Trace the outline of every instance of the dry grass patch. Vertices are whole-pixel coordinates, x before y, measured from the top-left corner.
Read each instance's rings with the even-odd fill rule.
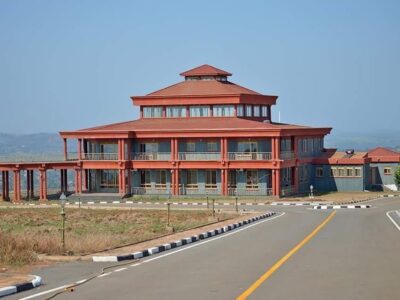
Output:
[[[66,251],[76,255],[101,251],[105,249],[142,241],[164,235],[171,231],[167,226],[167,215],[166,210],[124,210],[84,209],[66,208],[67,219],[66,224]],[[0,210],[0,265],[23,265],[35,261],[37,254],[44,254],[57,255],[62,254],[61,237],[61,220],[59,208],[27,208],[21,209],[5,208]],[[176,232],[207,224],[213,221],[209,211],[193,211],[171,210],[170,221]],[[223,220],[236,216],[231,214],[220,214],[218,219]]]

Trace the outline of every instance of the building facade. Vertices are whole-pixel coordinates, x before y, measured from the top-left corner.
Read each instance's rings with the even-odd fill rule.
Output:
[[[261,94],[227,80],[233,74],[208,65],[204,65],[182,73],[183,81],[144,96],[131,96],[132,104],[139,107],[141,117],[137,120],[60,133],[64,143],[64,156],[62,161],[20,162],[1,162],[3,199],[9,196],[10,172],[12,176],[14,201],[21,200],[20,172],[27,172],[27,195],[31,195],[34,189],[32,180],[33,172],[40,172],[39,199],[47,199],[46,171],[50,169],[60,170],[60,191],[67,192],[67,170],[74,170],[75,193],[117,193],[122,196],[129,195],[155,195],[176,196],[180,195],[263,196],[281,196],[308,192],[311,184],[320,191],[341,190],[365,190],[378,182],[376,178],[381,174],[377,161],[368,157],[368,153],[349,153],[345,155],[331,149],[324,149],[324,138],[332,129],[278,123],[273,121],[272,106],[276,104],[277,96]],[[77,149],[68,149],[68,140],[77,140]],[[370,165],[377,170],[372,181]],[[396,154],[394,160],[393,166],[400,162]]]

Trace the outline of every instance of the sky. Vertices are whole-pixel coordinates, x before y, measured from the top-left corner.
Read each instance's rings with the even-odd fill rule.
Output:
[[[329,126],[338,131],[367,132],[381,130],[398,130],[400,107],[400,1],[328,1],[324,0],[308,1],[207,1],[169,1],[31,0],[0,0],[0,132],[13,133],[33,133],[72,130],[138,118],[138,109],[131,104],[130,96],[146,94],[182,80],[178,73],[202,64],[209,64],[233,73],[231,81],[264,94],[279,96],[277,104],[273,109],[273,120],[278,122],[278,111],[282,122],[315,126]]]

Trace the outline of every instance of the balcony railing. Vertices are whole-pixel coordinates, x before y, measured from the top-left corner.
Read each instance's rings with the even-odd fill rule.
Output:
[[[293,159],[294,157],[294,152],[292,151],[283,151],[281,152],[280,153],[280,159]]]
[[[142,152],[138,153],[132,153],[131,156],[131,160],[139,160],[154,161],[152,160],[161,161],[166,161],[171,160],[171,153],[169,152]]]
[[[179,155],[179,160],[201,161],[216,161],[221,159],[221,153],[219,152],[180,152]]]
[[[270,152],[255,152],[251,153],[243,152],[229,152],[228,155],[229,160],[236,160],[234,161],[243,160],[247,160],[245,161],[252,160],[271,160],[272,158],[272,153]]]
[[[214,187],[215,188],[202,188],[191,186],[193,187],[185,186],[180,186],[179,190],[179,194],[182,195],[220,195],[221,193],[219,189]]]
[[[287,196],[293,194],[295,190],[294,187],[295,186],[284,186],[286,187],[282,187],[281,190],[281,195],[283,196]]]
[[[228,188],[228,195],[231,196],[271,196],[272,194],[272,188]]]
[[[131,194],[136,195],[170,195],[170,189],[169,189],[166,187],[159,188],[159,187],[152,188],[150,187],[132,187],[131,190]]]
[[[83,153],[82,155],[82,159],[85,160],[118,160],[118,153]]]
[[[0,163],[4,163],[33,162],[60,162],[65,161],[64,155],[60,154],[36,154],[38,155],[32,154],[11,154],[9,155],[1,155],[0,158]],[[73,160],[71,159],[66,159],[69,160]]]

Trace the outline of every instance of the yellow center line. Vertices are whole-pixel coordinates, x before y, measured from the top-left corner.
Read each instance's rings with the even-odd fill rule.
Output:
[[[256,281],[245,291],[239,296],[235,300],[242,300],[246,299],[266,280],[277,270],[294,254],[300,249],[316,235],[333,217],[337,213],[334,210],[326,219],[307,236],[291,250],[284,256],[278,261],[268,270]]]

